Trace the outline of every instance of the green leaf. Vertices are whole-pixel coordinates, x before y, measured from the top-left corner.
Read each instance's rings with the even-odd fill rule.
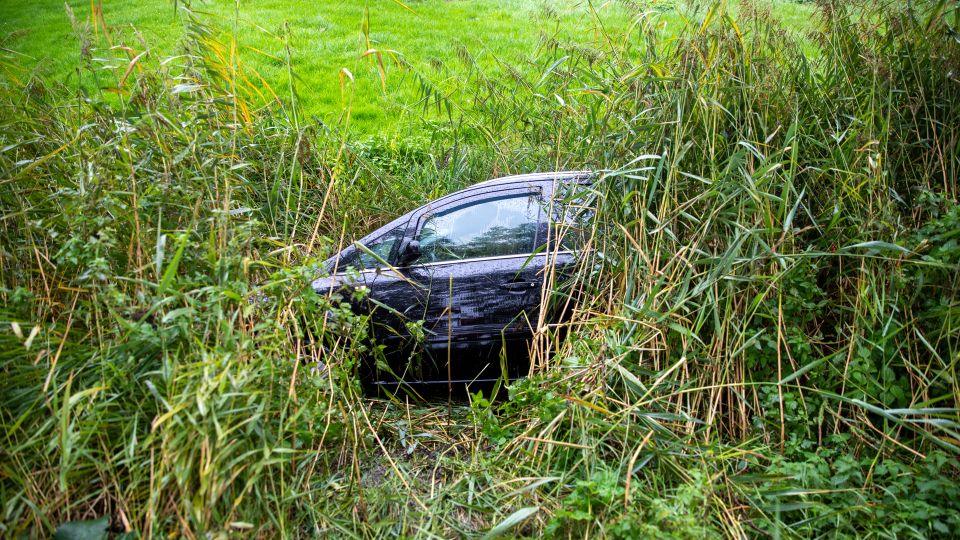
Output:
[[[639,395],[647,392],[647,389],[643,383],[632,373],[621,365],[617,363],[616,368],[627,384],[627,387],[634,391]]]
[[[689,329],[682,326],[676,323],[667,323],[667,326],[678,333],[696,341],[701,344],[703,344],[700,338]]]
[[[184,315],[192,314],[195,310],[189,307],[185,307],[172,310],[163,317],[161,321],[164,325],[175,319]]]
[[[495,538],[507,532],[532,515],[539,511],[539,506],[523,507],[516,511],[502,521],[485,534],[481,539],[484,540]]]
[[[565,56],[555,61],[546,71],[545,71],[540,79],[534,87],[535,88],[539,87],[550,75],[557,67],[568,59],[569,59],[569,56]]]
[[[795,380],[809,371],[819,366],[830,358],[828,357],[824,357],[808,363],[791,374],[785,377],[776,384],[782,385]]]
[[[542,478],[509,493],[506,497],[510,497],[534,490],[539,487],[546,484],[561,480],[562,478],[558,476],[551,476]]]
[[[881,241],[868,241],[847,246],[842,249],[846,251],[859,248],[863,248],[871,250],[888,250],[897,251],[906,254],[912,253],[908,249],[893,243]]]
[[[182,234],[179,239],[179,245],[171,261],[164,272],[162,279],[158,286],[158,294],[162,295],[172,282],[177,271],[177,269],[187,242],[187,234]]]
[[[54,536],[54,540],[99,540],[107,537],[106,531],[109,524],[109,520],[108,516],[104,516],[99,519],[67,522],[58,526]]]

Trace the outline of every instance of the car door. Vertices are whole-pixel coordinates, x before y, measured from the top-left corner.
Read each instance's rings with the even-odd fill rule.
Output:
[[[414,345],[411,334],[406,331],[406,322],[410,320],[416,321],[422,318],[421,301],[418,287],[408,287],[408,280],[395,278],[394,262],[399,244],[406,236],[410,214],[407,214],[350,245],[336,256],[325,263],[332,275],[313,282],[313,288],[322,294],[337,293],[343,301],[348,302],[355,313],[369,316],[369,330],[377,349],[366,351],[360,374],[368,380],[376,373],[378,365],[383,367],[385,356],[393,360],[393,364],[401,364],[396,359],[409,357]],[[357,289],[364,285],[367,290],[365,295],[359,294]]]
[[[420,258],[407,269],[407,275],[429,290],[429,299],[424,303],[425,327],[426,376],[435,380],[468,380],[497,378],[501,373],[500,354],[505,348],[509,357],[525,354],[526,340],[537,320],[542,279],[543,254],[533,254],[540,228],[543,189],[541,185],[521,184],[512,187],[482,190],[467,198],[432,207],[412,220],[412,238],[419,243]]]
[[[361,284],[367,287],[366,296],[360,301],[364,304],[358,312],[369,314],[370,332],[378,348],[366,353],[364,372],[370,375],[382,370],[399,377],[420,377],[417,364],[411,365],[410,361],[419,343],[417,332],[411,332],[412,327],[425,318],[424,308],[429,297],[429,290],[422,286],[418,277],[411,278],[406,272],[399,271],[396,265],[398,247],[407,236],[410,214],[394,222],[395,226],[381,236],[364,241],[358,241],[356,247],[358,266],[364,269],[360,272]]]

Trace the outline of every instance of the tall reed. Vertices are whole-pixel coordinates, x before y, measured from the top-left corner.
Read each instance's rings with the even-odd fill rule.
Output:
[[[344,125],[313,123],[297,111],[295,66],[288,63],[288,90],[275,89],[237,56],[236,33],[216,30],[185,10],[183,53],[166,59],[136,43],[107,49],[77,21],[83,49],[75,87],[10,74],[4,57],[0,95],[0,425],[0,529],[5,536],[41,536],[78,529],[155,536],[405,536],[544,535],[569,537],[948,536],[957,529],[960,326],[957,178],[960,161],[960,7],[955,3],[823,3],[815,30],[805,37],[787,33],[761,2],[680,4],[684,24],[674,39],[664,39],[657,12],[640,5],[628,33],[610,34],[598,20],[593,42],[565,43],[545,35],[534,59],[497,77],[478,68],[467,50],[456,57],[470,68],[454,92],[438,92],[427,74],[408,65],[428,104],[447,110],[446,123],[426,111],[411,140],[354,139]],[[477,395],[457,407],[366,397],[354,377],[360,353],[369,352],[365,316],[352,313],[342,297],[317,297],[307,286],[318,261],[365,231],[441,193],[501,173],[586,167],[602,171],[600,181],[570,198],[593,209],[579,232],[584,255],[575,279],[555,285],[551,301],[578,300],[567,328],[541,325],[531,377],[510,385],[508,400]]]

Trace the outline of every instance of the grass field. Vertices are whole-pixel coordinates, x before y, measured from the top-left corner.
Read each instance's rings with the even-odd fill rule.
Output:
[[[401,125],[422,117],[423,92],[417,74],[454,99],[466,94],[455,82],[476,66],[495,78],[508,69],[529,70],[544,53],[542,45],[548,38],[583,44],[595,43],[602,31],[619,32],[633,22],[629,3],[566,0],[543,2],[513,0],[418,1],[405,4],[392,0],[377,0],[372,2],[273,0],[260,2],[196,1],[175,3],[169,0],[119,0],[90,2],[75,0],[67,3],[76,21],[93,29],[91,56],[104,59],[97,67],[117,66],[117,72],[98,86],[114,85],[128,65],[116,57],[128,59],[147,49],[156,59],[180,54],[185,12],[175,6],[188,5],[197,15],[223,31],[219,37],[226,46],[231,38],[225,33],[236,28],[238,58],[246,70],[258,73],[273,91],[262,90],[268,99],[274,94],[289,101],[288,51],[303,112],[334,124],[350,105],[353,126],[362,134],[393,133]],[[81,44],[62,1],[0,4],[0,35],[4,46],[25,55],[17,60],[20,67],[69,85],[77,85],[77,69],[81,64]],[[787,1],[775,1],[776,11],[790,29],[801,32],[809,27],[811,6]],[[646,9],[665,13],[661,20],[665,36],[676,32],[682,22],[671,1],[642,3]],[[464,51],[477,63],[468,66],[461,60]],[[110,48],[131,47],[129,55]]]
[[[191,13],[164,2],[104,2],[102,18],[90,2],[0,5],[3,45],[0,51],[0,536],[77,538],[380,537],[427,538],[953,538],[960,527],[960,11],[956,0],[777,2],[561,2],[415,1],[381,2],[349,3],[268,2],[229,4],[192,2]],[[569,324],[537,327],[529,378],[510,383],[499,401],[479,393],[461,401],[418,401],[412,393],[375,397],[363,393],[356,375],[360,358],[376,354],[367,316],[309,288],[316,265],[346,242],[434,197],[506,173],[584,168],[602,175],[579,199],[595,212],[573,277],[552,289],[555,302],[580,289]],[[405,68],[385,62],[385,79],[363,53],[369,49],[401,51]]]

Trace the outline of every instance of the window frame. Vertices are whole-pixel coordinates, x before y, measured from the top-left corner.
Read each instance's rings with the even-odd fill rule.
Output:
[[[432,217],[454,211],[458,209],[483,203],[487,201],[524,196],[529,197],[533,196],[539,197],[542,201],[549,191],[537,183],[525,183],[513,186],[507,185],[481,191],[463,198],[457,198],[446,201],[440,200],[440,204],[431,204],[417,212],[410,221],[406,237],[410,239],[418,239],[427,220]],[[523,253],[446,260],[442,261],[420,262],[414,261],[409,267],[424,267],[520,257],[529,257],[537,247],[537,243],[544,218],[543,204],[537,204],[537,226],[533,244],[530,251]]]

